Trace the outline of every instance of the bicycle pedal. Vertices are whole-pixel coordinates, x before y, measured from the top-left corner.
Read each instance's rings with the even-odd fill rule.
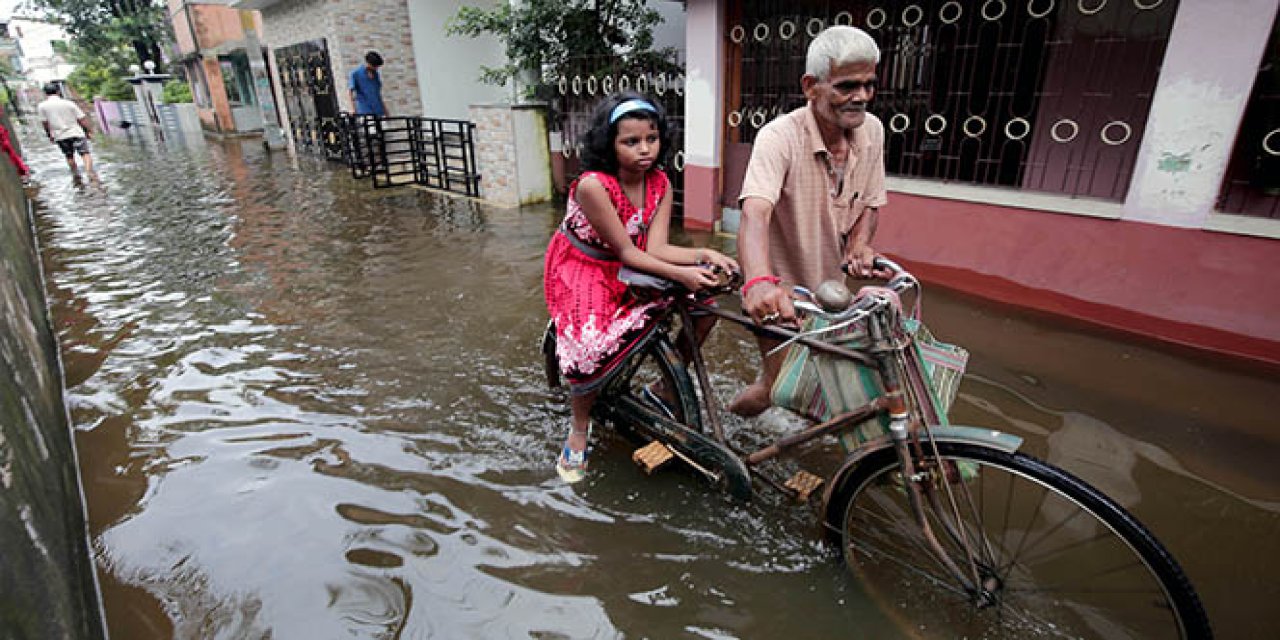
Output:
[[[675,457],[671,450],[660,441],[655,440],[633,452],[632,460],[644,470],[646,474],[652,474]]]
[[[783,484],[784,487],[795,492],[796,499],[800,502],[807,502],[811,494],[825,483],[824,479],[816,475],[803,470],[800,470]]]

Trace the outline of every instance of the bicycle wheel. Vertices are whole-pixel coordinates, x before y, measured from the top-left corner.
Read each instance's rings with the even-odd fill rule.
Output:
[[[912,623],[941,636],[999,638],[1049,637],[1152,638],[1208,638],[1212,633],[1198,597],[1174,559],[1148,531],[1120,506],[1072,475],[1034,458],[976,445],[939,442],[942,467],[930,462],[918,466],[917,479],[924,495],[923,508],[940,545],[965,575],[978,577],[965,584],[947,570],[927,542],[911,510],[897,457],[892,449],[880,450],[861,463],[842,487],[843,519],[839,526],[845,560],[873,597],[882,598],[883,606],[902,612]],[[956,507],[952,508],[943,483],[950,486]]]
[[[659,329],[623,366],[607,386],[601,402],[596,403],[602,409],[608,409],[621,398],[628,398],[637,405],[647,407],[666,415],[664,411],[647,396],[645,390],[649,389],[656,393],[666,390],[661,394],[667,398],[663,403],[671,415],[667,417],[696,431],[702,431],[702,424],[698,401],[693,382],[672,344],[668,335]],[[629,421],[618,421],[625,429],[630,427]]]
[[[739,499],[749,500],[752,493],[750,473],[741,459],[703,430],[697,395],[693,383],[666,334],[659,333],[652,336],[607,385],[595,405],[595,416],[611,423],[623,434],[640,445],[656,439],[677,453],[685,463],[718,488]],[[667,390],[669,416],[644,392],[646,388]]]

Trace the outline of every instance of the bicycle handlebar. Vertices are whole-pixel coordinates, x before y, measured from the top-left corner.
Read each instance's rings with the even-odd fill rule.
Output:
[[[864,296],[854,300],[852,305],[842,311],[827,311],[813,301],[815,299],[812,293],[804,287],[797,286],[793,288],[799,298],[792,303],[796,309],[834,322],[859,321],[872,313],[884,303],[884,299],[876,296]],[[893,274],[885,286],[898,294],[918,286],[918,280],[899,264],[882,256],[877,256],[872,265],[877,269],[887,271]],[[848,265],[842,265],[842,270],[849,274]]]

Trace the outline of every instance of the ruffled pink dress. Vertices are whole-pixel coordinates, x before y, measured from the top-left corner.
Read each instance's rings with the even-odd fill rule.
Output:
[[[575,396],[597,389],[653,325],[653,312],[667,302],[639,300],[628,293],[627,285],[616,279],[621,265],[616,252],[603,241],[588,220],[576,199],[577,186],[584,177],[593,176],[604,186],[632,242],[642,251],[646,248],[649,225],[663,196],[670,187],[667,175],[656,168],[646,173],[644,206],[639,210],[629,201],[615,176],[600,172],[586,172],[570,186],[566,217],[549,244],[544,265],[544,293],[548,310],[555,326],[557,342],[556,352],[561,372]]]

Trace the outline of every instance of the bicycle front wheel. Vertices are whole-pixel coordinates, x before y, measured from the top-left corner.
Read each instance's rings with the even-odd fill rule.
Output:
[[[1174,558],[1141,524],[1116,503],[1069,473],[1031,457],[976,445],[939,442],[940,465],[929,455],[919,462],[914,480],[922,493],[921,507],[939,544],[963,577],[948,569],[924,535],[910,505],[897,454],[890,448],[872,454],[852,473],[841,494],[845,502],[841,532],[845,560],[873,597],[880,599],[883,606],[904,613],[912,625],[945,637],[1022,638],[1211,638],[1210,627],[1198,597]]]

